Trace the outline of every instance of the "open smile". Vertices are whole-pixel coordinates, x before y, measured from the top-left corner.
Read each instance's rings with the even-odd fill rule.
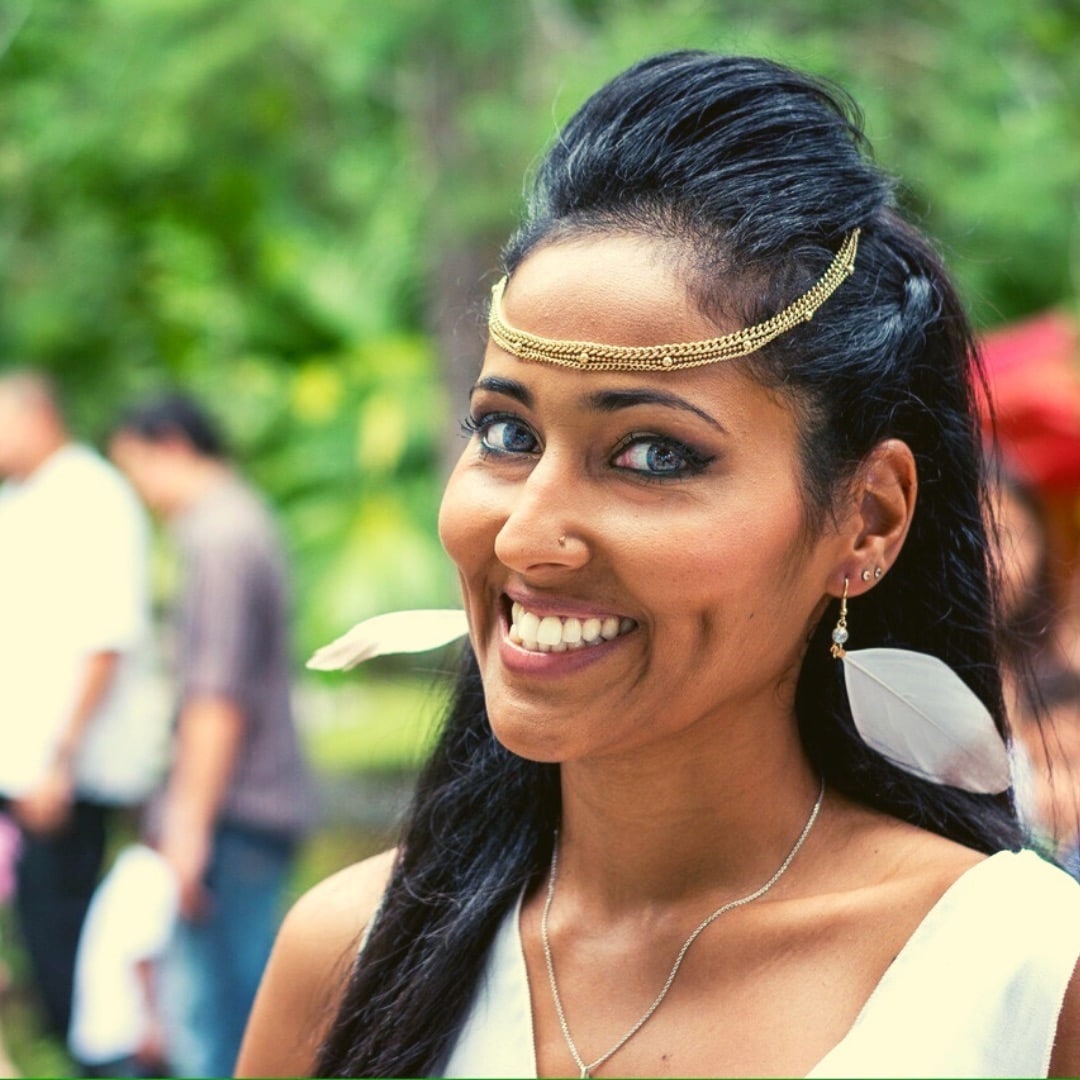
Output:
[[[529,610],[515,600],[510,604],[508,638],[513,644],[532,652],[567,652],[604,644],[634,630],[637,624],[632,619],[613,614],[581,617],[571,615],[541,614]]]

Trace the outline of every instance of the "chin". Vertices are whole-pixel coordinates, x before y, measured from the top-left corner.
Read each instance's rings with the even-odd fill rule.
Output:
[[[521,758],[540,764],[559,764],[574,755],[562,726],[543,722],[533,713],[521,710],[497,710],[489,708],[489,721],[496,740],[509,752]]]

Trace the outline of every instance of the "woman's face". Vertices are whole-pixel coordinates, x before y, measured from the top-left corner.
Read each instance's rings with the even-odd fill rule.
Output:
[[[795,414],[783,400],[746,376],[737,360],[674,373],[587,373],[518,359],[489,343],[469,407],[470,440],[445,490],[439,534],[459,573],[493,730],[508,749],[533,760],[562,761],[630,751],[710,725],[759,730],[765,718],[790,720],[794,684],[806,640],[841,572],[842,542],[836,530],[814,538],[806,534]],[[515,272],[502,303],[509,324],[548,337],[628,346],[707,339],[723,331],[694,309],[662,248],[646,240],[615,236],[555,244],[534,251]]]

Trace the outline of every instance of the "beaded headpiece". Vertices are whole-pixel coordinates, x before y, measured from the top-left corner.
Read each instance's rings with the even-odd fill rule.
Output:
[[[581,370],[612,371],[669,371],[699,366],[750,354],[799,324],[810,320],[818,309],[853,271],[860,231],[857,227],[847,235],[832,262],[820,279],[805,293],[769,319],[738,331],[707,340],[649,346],[625,346],[545,338],[511,327],[503,318],[501,302],[507,279],[503,278],[493,287],[489,318],[490,339],[506,352],[525,360],[545,362]]]

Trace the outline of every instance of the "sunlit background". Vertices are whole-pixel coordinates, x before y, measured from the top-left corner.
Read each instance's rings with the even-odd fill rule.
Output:
[[[0,365],[37,364],[60,377],[78,435],[98,443],[126,402],[164,384],[178,385],[205,400],[225,425],[243,468],[266,493],[282,518],[294,565],[296,662],[362,617],[398,607],[453,604],[456,584],[434,534],[440,484],[461,443],[457,425],[483,340],[480,313],[531,164],[570,112],[606,78],[642,55],[677,46],[763,54],[836,79],[861,103],[878,159],[901,177],[900,199],[941,245],[982,330],[1053,309],[1076,315],[1080,261],[1080,6],[1073,0],[861,0],[209,0],[0,0]],[[308,679],[299,688],[305,736],[331,796],[330,824],[304,867],[307,880],[375,845],[399,803],[377,780],[409,771],[434,708],[425,676],[390,664],[355,676]],[[23,1069],[62,1069],[62,1060],[17,1030],[8,1034]],[[171,564],[163,544],[157,588],[167,598]]]

